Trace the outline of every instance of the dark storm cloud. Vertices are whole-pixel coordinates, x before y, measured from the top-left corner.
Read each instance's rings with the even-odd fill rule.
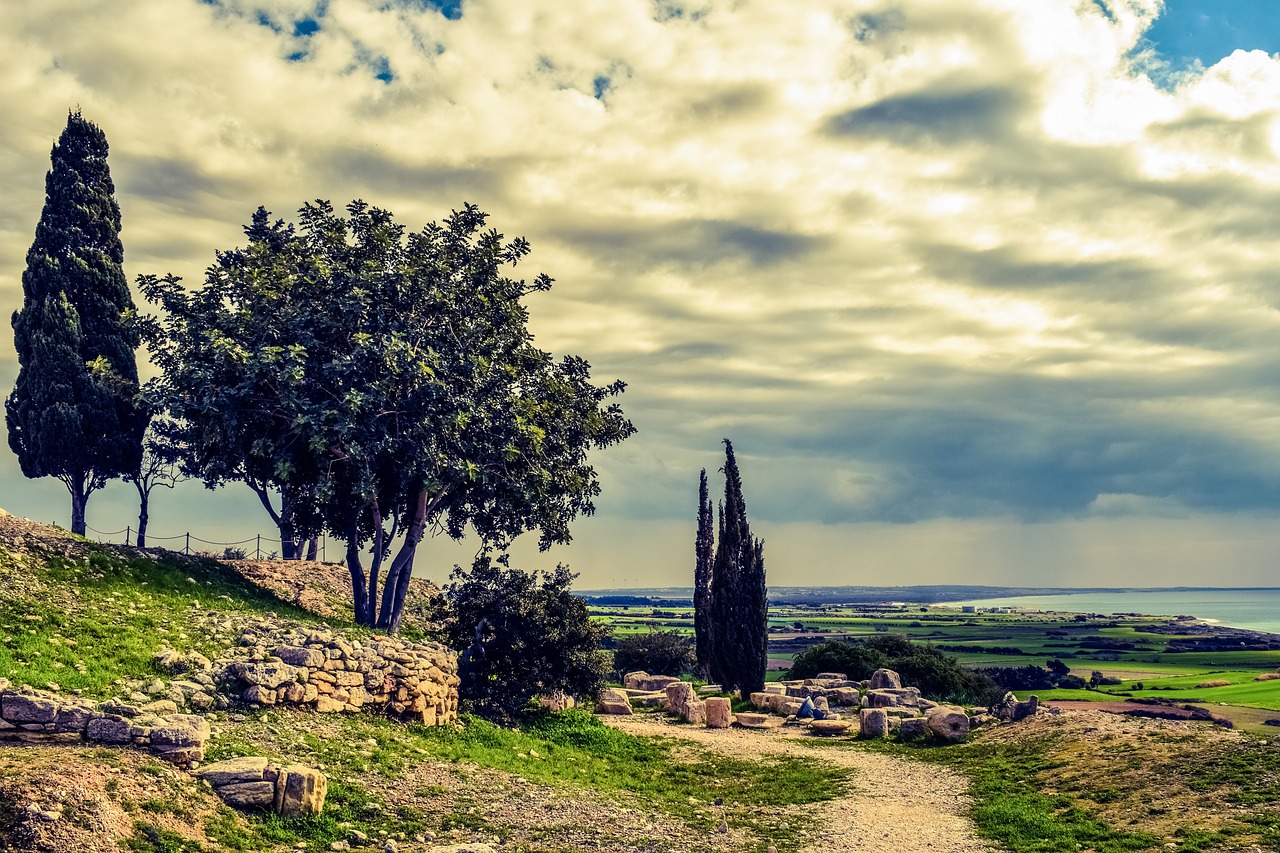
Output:
[[[740,222],[709,220],[687,220],[648,225],[631,221],[594,225],[562,226],[550,233],[552,237],[583,250],[589,250],[610,265],[632,267],[636,265],[649,268],[667,266],[695,268],[726,262],[737,262],[766,267],[797,260],[821,248],[825,242],[824,238],[763,228]]]
[[[904,144],[926,143],[955,144],[989,139],[1009,131],[1027,108],[1026,92],[1000,86],[949,90],[942,87],[889,96],[873,103],[831,117],[824,123],[824,131],[833,136],[853,139],[880,138]]]

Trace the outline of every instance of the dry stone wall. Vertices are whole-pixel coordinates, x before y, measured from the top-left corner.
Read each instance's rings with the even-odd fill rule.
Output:
[[[96,705],[77,698],[26,688],[11,688],[8,680],[0,678],[0,741],[72,744],[86,742],[143,748],[163,759],[185,768],[203,759],[205,747],[211,735],[209,723],[200,716],[184,714],[138,714],[135,709],[123,708],[109,702]]]
[[[255,648],[247,658],[228,662],[223,676],[240,699],[251,704],[310,707],[316,711],[352,713],[371,711],[410,717],[427,725],[444,725],[457,719],[459,681],[456,654],[441,646],[378,636],[364,641],[348,639],[330,632],[289,630],[276,635],[254,636]]]

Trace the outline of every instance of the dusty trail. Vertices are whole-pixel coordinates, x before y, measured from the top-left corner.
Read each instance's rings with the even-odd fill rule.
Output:
[[[999,848],[979,838],[966,814],[969,803],[966,779],[947,768],[876,753],[850,749],[813,750],[797,745],[796,739],[807,736],[797,728],[758,730],[731,729],[719,730],[682,726],[642,717],[602,717],[610,725],[636,735],[673,737],[693,741],[728,755],[749,759],[771,754],[799,755],[854,770],[854,777],[847,795],[820,805],[818,815],[812,820],[804,848],[779,853],[832,853],[836,851],[887,850],[896,853],[990,853]]]

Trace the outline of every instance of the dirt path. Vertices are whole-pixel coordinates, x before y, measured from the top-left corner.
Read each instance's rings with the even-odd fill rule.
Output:
[[[794,743],[798,738],[808,737],[795,727],[764,731],[739,729],[717,730],[676,725],[641,717],[607,717],[605,722],[635,735],[664,736],[690,740],[735,757],[756,758],[763,755],[784,753],[799,754],[855,771],[850,793],[823,805],[809,832],[804,848],[779,853],[830,853],[834,851],[889,850],[893,853],[990,853],[997,848],[979,838],[966,814],[969,803],[966,779],[946,768],[856,749],[809,750]]]

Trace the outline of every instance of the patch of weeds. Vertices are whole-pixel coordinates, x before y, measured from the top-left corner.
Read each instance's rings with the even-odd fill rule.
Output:
[[[122,846],[131,853],[209,853],[207,848],[195,841],[187,839],[175,832],[161,828],[146,822],[140,821],[134,823],[134,834],[129,838],[121,842]]]

